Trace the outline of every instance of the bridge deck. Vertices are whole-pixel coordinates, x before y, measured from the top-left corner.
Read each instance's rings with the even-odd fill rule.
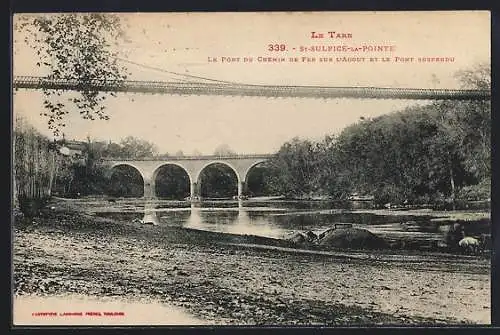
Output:
[[[342,98],[365,99],[400,99],[423,100],[487,100],[491,98],[490,90],[440,89],[396,88],[372,87],[331,87],[307,86],[259,85],[220,82],[214,83],[190,82],[133,81],[124,81],[120,82],[114,81],[98,80],[82,83],[75,80],[57,80],[40,77],[24,76],[15,76],[13,84],[14,89],[26,89],[89,90],[116,92],[151,93],[178,95],[211,95],[234,96],[252,96],[274,98],[279,97],[314,98],[333,99]]]
[[[116,162],[117,161],[154,161],[158,162],[165,161],[188,160],[223,160],[254,159],[263,159],[270,158],[276,155],[272,154],[243,154],[241,155],[201,155],[179,156],[160,157],[144,158],[114,158],[108,157],[101,159],[104,161]]]

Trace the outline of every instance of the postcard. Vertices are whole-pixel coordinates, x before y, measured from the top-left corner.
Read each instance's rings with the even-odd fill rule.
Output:
[[[491,325],[491,128],[490,11],[383,12],[72,13],[14,14],[13,19],[13,139],[12,250],[13,274],[12,302],[14,326],[61,325],[127,325],[378,326]]]

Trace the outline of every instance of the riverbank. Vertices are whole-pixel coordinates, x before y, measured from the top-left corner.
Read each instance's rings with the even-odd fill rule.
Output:
[[[176,227],[143,225],[125,221],[107,219],[75,211],[72,205],[57,204],[57,209],[45,213],[43,217],[32,222],[16,221],[14,225],[14,284],[16,296],[55,296],[61,294],[75,294],[98,298],[107,297],[132,301],[150,299],[184,309],[200,320],[213,324],[283,325],[383,325],[490,323],[490,265],[488,260],[455,255],[419,254],[392,254],[372,252],[320,252],[293,249],[286,241],[252,236],[223,234]]]

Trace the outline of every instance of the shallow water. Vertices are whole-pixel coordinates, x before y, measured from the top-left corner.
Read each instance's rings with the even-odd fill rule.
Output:
[[[410,239],[421,244],[435,245],[438,241],[443,242],[451,224],[433,222],[432,212],[426,215],[410,215],[406,213],[386,215],[362,212],[338,207],[334,203],[307,201],[275,201],[261,202],[215,201],[192,204],[180,201],[158,201],[146,203],[136,199],[113,202],[99,201],[92,204],[92,209],[96,214],[104,217],[117,218],[128,220],[142,220],[151,221],[161,225],[175,226],[226,233],[254,235],[275,238],[286,238],[297,232],[312,231],[317,234],[334,227],[340,225],[366,229],[373,233],[390,240]],[[466,231],[470,234],[489,234],[489,222],[480,221],[467,224]]]
[[[14,297],[13,304],[13,323],[18,326],[25,325],[209,325],[209,322],[195,317],[184,310],[174,306],[154,301],[132,301],[121,298],[99,298],[76,295],[69,295],[65,296],[52,296],[48,297],[34,296],[22,296]]]

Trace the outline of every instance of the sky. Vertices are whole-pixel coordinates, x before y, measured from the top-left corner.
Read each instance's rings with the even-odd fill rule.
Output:
[[[490,61],[490,17],[488,12],[408,12],[234,13],[138,13],[120,14],[127,38],[115,47],[129,70],[131,80],[171,80],[179,77],[165,71],[249,84],[337,86],[361,86],[427,88],[458,88],[459,84],[453,73],[478,63]],[[272,98],[254,97],[183,96],[121,93],[115,98],[110,97],[105,103],[110,121],[90,121],[81,119],[77,111],[71,110],[64,133],[66,138],[83,140],[88,136],[95,140],[118,141],[127,136],[134,136],[155,143],[161,153],[174,153],[180,150],[187,154],[197,152],[210,155],[220,144],[227,144],[236,153],[272,153],[293,137],[320,139],[328,134],[337,134],[348,125],[359,121],[360,117],[374,117],[428,102],[405,100]],[[43,108],[41,91],[20,89],[13,98],[13,112],[24,116],[41,132],[51,137],[46,120],[39,115]],[[36,65],[36,54],[22,42],[23,34],[14,32],[14,50],[13,59],[14,75],[44,75]],[[300,46],[393,46],[393,52],[300,52]],[[365,57],[365,62],[319,62],[319,57],[344,57]],[[258,57],[298,57],[300,62],[264,63],[258,61]],[[453,62],[439,63],[419,63],[417,57],[453,57]],[[288,51],[268,51],[269,44],[285,44]],[[389,57],[390,62],[367,62],[368,57]],[[395,57],[413,57],[413,62],[395,62]],[[344,38],[329,38],[328,31],[344,34]],[[325,38],[311,38],[312,32],[324,32]],[[222,57],[240,58],[239,62],[223,62]],[[301,62],[304,56],[317,58],[315,62]],[[243,57],[253,57],[253,63],[243,62]],[[217,63],[208,61],[217,57]]]

